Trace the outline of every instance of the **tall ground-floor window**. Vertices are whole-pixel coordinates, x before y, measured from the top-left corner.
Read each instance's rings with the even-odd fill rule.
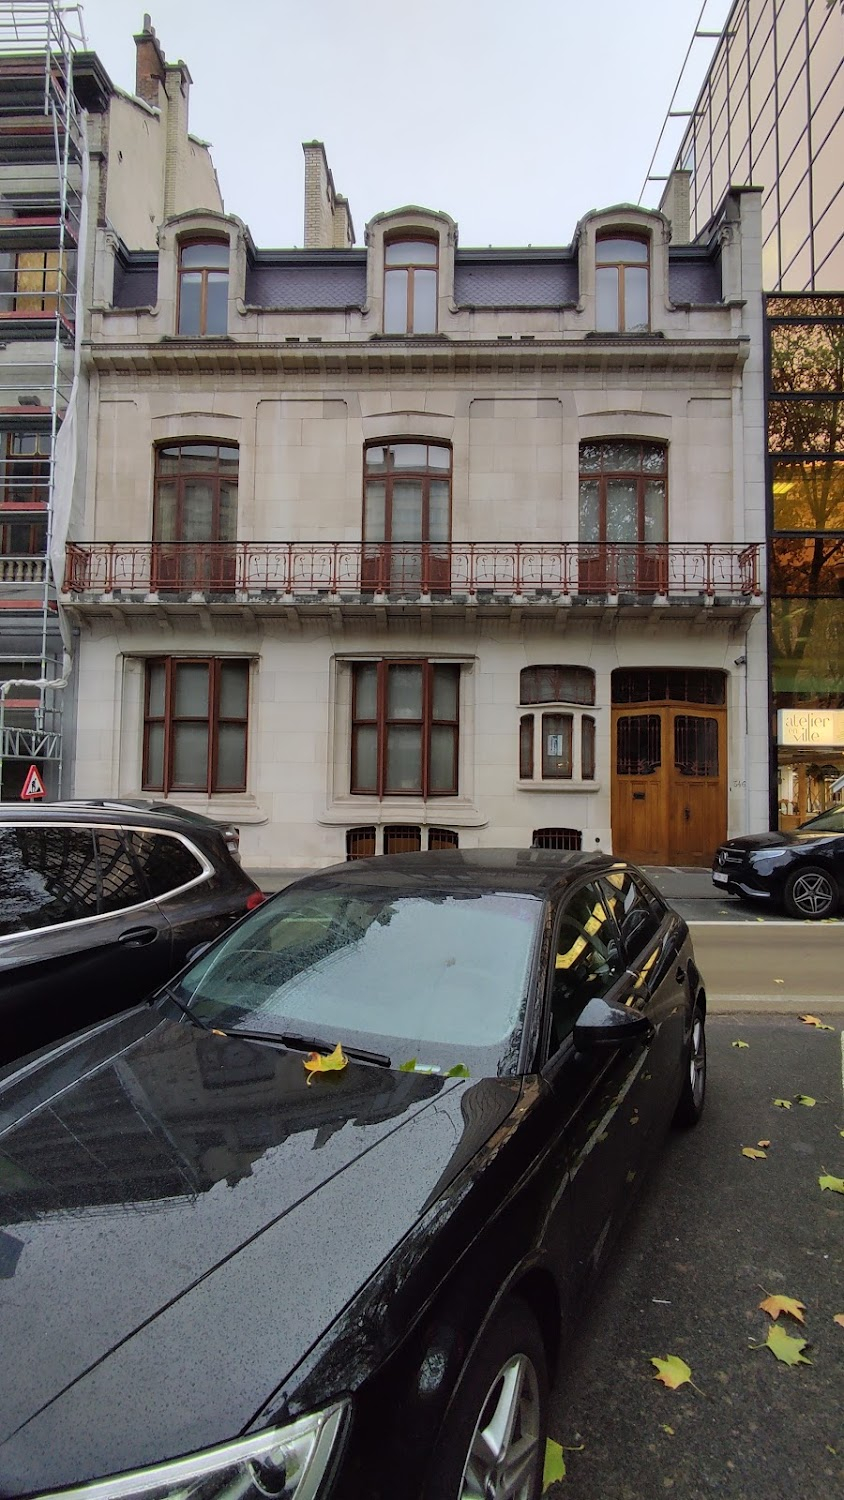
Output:
[[[143,787],[148,790],[217,792],[246,790],[249,661],[227,658],[188,659],[153,658],[146,665],[143,760]]]
[[[458,783],[459,688],[460,666],[416,660],[354,663],[353,671],[351,793],[380,796],[399,795],[436,796],[457,795]]]

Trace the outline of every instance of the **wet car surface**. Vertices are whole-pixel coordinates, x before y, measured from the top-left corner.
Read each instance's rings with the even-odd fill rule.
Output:
[[[39,1495],[104,1481],[81,1496],[133,1495],[174,1495],[202,1479],[203,1495],[274,1493],[282,1497],[396,1495],[463,1498],[509,1479],[513,1496],[539,1494],[551,1381],[570,1316],[601,1263],[630,1200],[630,1188],[673,1119],[693,1125],[703,1109],[705,996],[685,924],[635,871],[608,858],[529,851],[485,851],[361,861],[305,879],[266,903],[181,973],[154,1004],[128,1011],[7,1075],[0,1087],[0,1243],[10,1268],[0,1298],[6,1336],[18,1353],[0,1380],[0,1495]],[[344,1065],[330,1072],[319,1066],[340,1044]]]

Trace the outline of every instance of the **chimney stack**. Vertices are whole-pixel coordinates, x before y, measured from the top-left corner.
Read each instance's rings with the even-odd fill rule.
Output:
[[[306,249],[350,248],[355,242],[354,229],[348,199],[336,192],[323,143],[319,141],[303,142],[305,161],[305,189],[304,244]]]
[[[166,65],[165,57],[159,43],[149,13],[144,13],[142,32],[134,37],[136,45],[136,75],[135,94],[150,106],[158,107],[160,102],[159,90],[164,85]]]
[[[676,245],[690,243],[690,229],[691,215],[690,192],[691,172],[687,169],[675,169],[669,176],[659,207],[668,217],[672,226],[672,242]]]

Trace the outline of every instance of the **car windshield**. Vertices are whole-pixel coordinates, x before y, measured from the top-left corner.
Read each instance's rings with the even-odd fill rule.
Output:
[[[430,889],[396,893],[394,888],[340,885],[284,891],[181,974],[176,994],[198,1021],[227,1031],[302,1034],[386,1053],[395,1067],[415,1058],[418,1066],[443,1071],[463,1063],[472,1074],[512,1073],[518,1057],[532,958],[541,927],[543,902],[531,896]]]
[[[797,832],[804,832],[819,833],[823,832],[834,833],[844,833],[844,807],[827,808],[827,810],[799,826]]]

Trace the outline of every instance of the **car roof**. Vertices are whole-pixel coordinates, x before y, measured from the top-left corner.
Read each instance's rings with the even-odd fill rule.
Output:
[[[193,837],[221,830],[209,819],[203,819],[201,825],[192,818],[182,816],[178,809],[164,812],[145,806],[130,806],[117,800],[110,802],[75,800],[38,803],[34,805],[21,803],[0,803],[0,823],[82,823],[88,825],[96,825],[157,828],[188,833]]]
[[[459,888],[467,891],[529,894],[543,899],[584,876],[604,874],[615,868],[626,867],[625,862],[601,853],[555,851],[532,848],[487,848],[472,850],[433,851],[367,858],[333,866],[305,877],[298,883],[312,887],[389,887],[410,892],[418,888]]]

